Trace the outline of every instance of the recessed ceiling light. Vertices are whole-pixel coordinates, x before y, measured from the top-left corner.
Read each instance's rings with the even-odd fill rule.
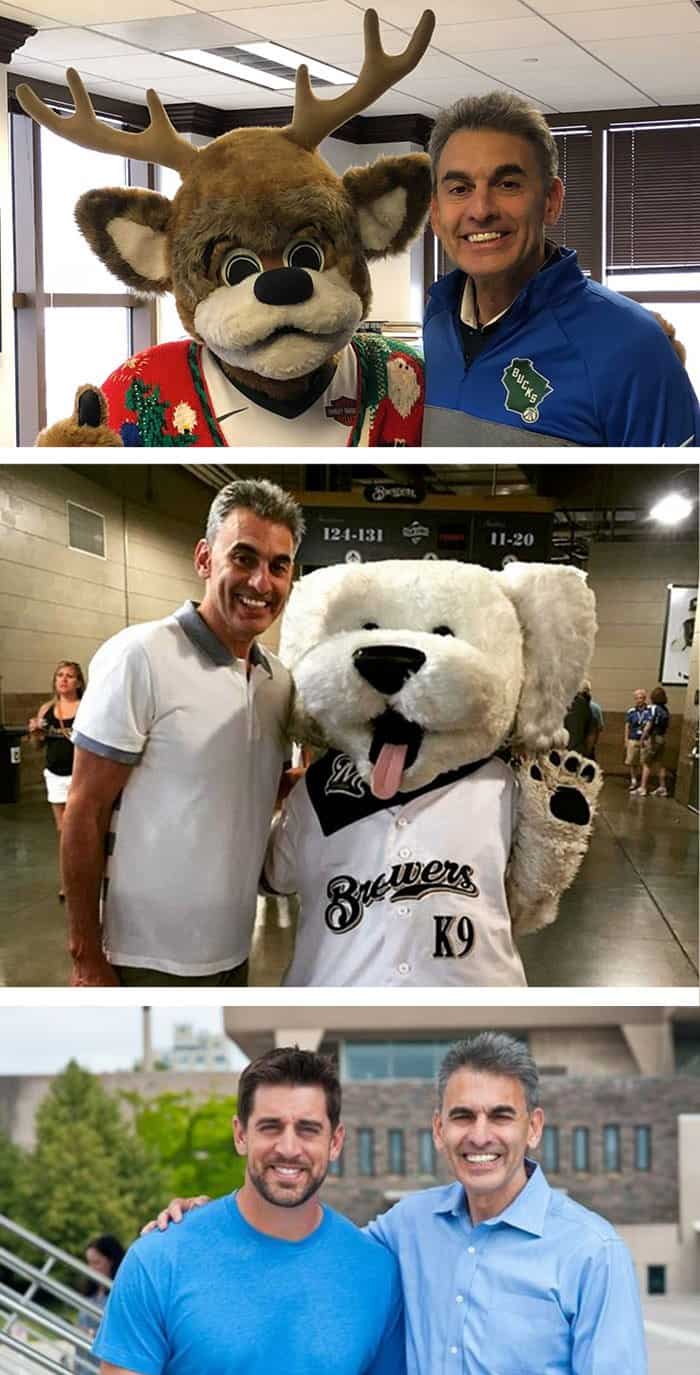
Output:
[[[238,62],[205,50],[195,49],[188,50],[178,49],[165,54],[189,64],[218,72],[248,83],[274,90],[291,90],[294,85],[293,80],[275,75],[266,71],[262,71],[242,62]]]
[[[677,524],[686,518],[692,511],[692,502],[682,495],[675,493],[665,497],[655,504],[650,513],[651,517],[663,524],[668,525]]]
[[[308,69],[310,75],[336,85],[353,85],[356,80],[355,76],[334,67],[282,46],[274,43],[261,41],[234,45],[239,49],[295,69],[303,63]]]

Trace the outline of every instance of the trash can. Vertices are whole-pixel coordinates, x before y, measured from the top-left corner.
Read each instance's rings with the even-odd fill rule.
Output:
[[[19,789],[21,754],[20,740],[26,733],[26,727],[0,726],[0,804],[7,803],[17,803],[19,799]]]

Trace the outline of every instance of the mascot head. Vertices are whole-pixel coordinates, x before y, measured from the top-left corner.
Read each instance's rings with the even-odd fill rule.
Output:
[[[172,292],[186,332],[206,344],[232,379],[276,397],[302,395],[308,379],[319,373],[349,341],[371,305],[368,261],[402,251],[421,229],[430,201],[430,163],[425,153],[388,157],[337,176],[316,151],[322,139],[368,106],[416,66],[428,46],[436,19],[426,10],[404,52],[391,57],[382,50],[376,11],[365,11],[365,62],[354,86],[333,99],[314,95],[306,66],[298,68],[293,122],[283,128],[235,128],[199,150],[175,130],[154,90],[147,93],[151,124],[138,134],[100,123],[78,74],[72,68],[67,74],[76,112],[66,119],[51,109],[26,85],[17,86],[17,99],[28,114],[55,133],[84,147],[140,159],[176,170],[183,181],[174,199],[140,188],[109,188],[85,192],[76,206],[76,221],[93,250],[120,281],[139,294]]]
[[[567,744],[562,720],[587,670],[596,630],[594,598],[582,574],[573,568],[513,562],[502,573],[453,561],[388,561],[335,566],[306,575],[294,587],[282,625],[281,656],[294,675],[297,693],[296,735],[315,745],[329,745],[348,754],[377,797],[387,798],[425,786],[440,774],[487,757],[509,741],[517,750],[537,751]]]

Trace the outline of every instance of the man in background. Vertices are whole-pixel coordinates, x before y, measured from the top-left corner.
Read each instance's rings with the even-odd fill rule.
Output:
[[[633,692],[633,705],[625,714],[624,740],[625,762],[630,770],[629,792],[634,795],[639,789],[642,764],[641,759],[641,742],[644,731],[651,718],[651,710],[648,704],[646,689],[640,688]]]

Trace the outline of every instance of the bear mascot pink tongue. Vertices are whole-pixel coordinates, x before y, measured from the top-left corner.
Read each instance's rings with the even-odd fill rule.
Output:
[[[585,853],[602,778],[595,764],[568,749],[564,716],[587,671],[596,630],[594,596],[576,569],[515,561],[499,572],[452,561],[388,561],[338,565],[306,575],[293,590],[282,625],[281,654],[294,675],[296,694],[294,737],[322,752],[293,790],[273,828],[263,879],[269,892],[300,895],[301,913],[294,957],[285,981],[291,985],[520,985],[526,980],[514,937],[553,922],[561,894],[571,884]]]

